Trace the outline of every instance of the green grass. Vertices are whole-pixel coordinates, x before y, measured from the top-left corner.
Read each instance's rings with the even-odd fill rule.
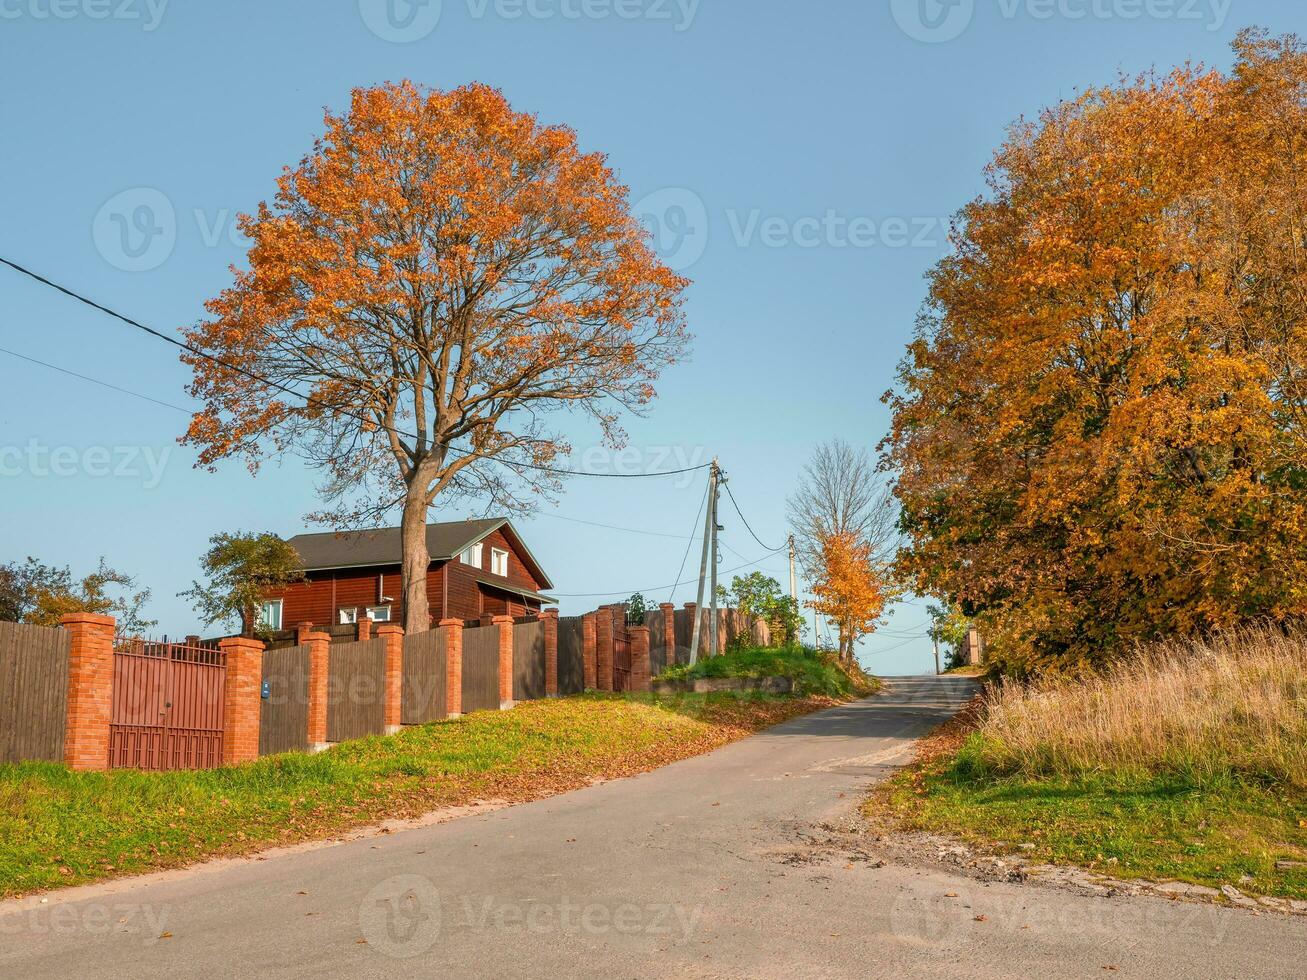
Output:
[[[248,853],[269,846],[326,837],[386,818],[412,817],[443,807],[493,800],[524,801],[584,785],[596,777],[613,778],[645,770],[713,748],[767,726],[825,705],[815,699],[723,695],[631,696],[594,695],[526,703],[509,712],[477,712],[462,719],[406,729],[395,736],[363,738],[315,755],[291,753],[223,769],[153,773],[125,770],[74,773],[59,764],[33,763],[0,766],[0,895],[6,896],[184,864],[215,855]]]
[[[1068,777],[999,775],[975,764],[978,735],[902,773],[869,803],[870,814],[889,812],[901,827],[947,834],[1000,852],[1020,850],[1029,860],[1083,866],[1118,878],[1173,879],[1218,888],[1228,883],[1249,894],[1307,899],[1307,872],[1301,869],[1276,870],[1276,860],[1307,861],[1307,795],[1286,786],[1257,785],[1236,778],[1195,782],[1172,774],[1118,773]]]
[[[729,651],[719,656],[700,659],[695,665],[678,665],[665,669],[659,677],[665,680],[742,677],[747,678],[786,677],[795,681],[795,693],[822,695],[832,697],[849,697],[871,693],[879,686],[879,682],[856,669],[851,671],[841,666],[833,656],[802,647],[774,648],[750,647]]]

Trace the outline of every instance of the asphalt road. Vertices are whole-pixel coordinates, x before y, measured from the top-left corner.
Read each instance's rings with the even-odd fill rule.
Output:
[[[724,749],[647,774],[538,802],[375,838],[212,869],[75,890],[36,904],[0,906],[0,976],[19,978],[258,976],[367,977],[437,976],[940,977],[1303,977],[1307,972],[1307,929],[1304,920],[1147,898],[1096,898],[1036,885],[984,883],[935,870],[863,859],[813,845],[814,828],[848,819],[870,783],[908,756],[912,740],[950,714],[973,689],[964,678],[903,678],[882,696],[791,722]]]

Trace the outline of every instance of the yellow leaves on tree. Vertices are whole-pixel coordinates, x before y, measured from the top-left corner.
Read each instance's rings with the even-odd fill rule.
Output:
[[[185,434],[205,466],[238,455],[254,469],[266,454],[291,450],[325,470],[326,518],[337,524],[371,524],[397,506],[402,511],[405,627],[414,632],[429,626],[425,581],[429,560],[424,529],[431,506],[469,495],[477,508],[511,508],[557,482],[540,471],[569,447],[548,424],[553,412],[575,411],[595,421],[606,444],[621,444],[620,412],[642,410],[655,395],[654,380],[688,348],[681,298],[687,283],[657,259],[603,155],[580,151],[574,131],[513,110],[498,90],[478,84],[437,92],[407,82],[354,91],[347,112],[325,116],[326,132],[300,164],[281,175],[275,202],[240,220],[253,245],[233,285],[206,305],[211,317],[186,333],[190,345],[218,359],[186,355],[195,377],[190,392],[204,403]]]
[[[1300,170],[1307,148],[1307,59],[1299,40],[1246,32],[1235,45],[1236,65],[1229,75],[1191,68],[1092,91],[1015,127],[989,169],[990,191],[958,216],[955,253],[935,267],[920,333],[903,364],[886,458],[895,466],[907,545],[899,567],[919,589],[956,601],[987,630],[991,652],[1013,669],[1082,668],[1146,638],[1195,632],[1261,616],[1280,618],[1307,612],[1307,269],[1307,187]]]
[[[859,637],[871,632],[885,607],[886,597],[874,560],[871,545],[849,533],[844,532],[828,535],[822,540],[816,578],[810,590],[815,598],[807,603],[809,607],[836,624],[839,632],[841,658],[851,662],[853,658],[853,647]]]

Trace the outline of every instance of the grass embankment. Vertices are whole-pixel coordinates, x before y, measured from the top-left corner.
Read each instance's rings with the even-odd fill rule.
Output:
[[[364,738],[315,755],[291,753],[225,769],[155,773],[124,770],[76,774],[59,765],[39,763],[0,766],[0,895],[8,897],[38,890],[182,865],[213,856],[245,854],[272,846],[323,838],[384,819],[414,817],[442,808],[484,801],[525,801],[580,787],[595,779],[628,776],[710,750],[787,719],[831,704],[826,699],[728,695],[620,696],[593,695],[526,703],[509,712],[481,712],[452,721],[405,729],[395,736]]]
[[[925,743],[918,763],[893,779],[870,805],[872,812],[891,812],[903,825],[1027,851],[1031,859],[1084,865],[1120,878],[1176,879],[1217,888],[1227,884],[1254,894],[1307,899],[1307,868],[1277,867],[1277,861],[1307,862],[1307,638],[1260,630],[1234,632],[1207,643],[1161,645],[1084,681],[1050,680],[999,689]]]
[[[667,668],[659,675],[659,679],[672,680],[703,678],[744,678],[785,677],[793,680],[795,693],[840,698],[868,695],[878,689],[880,681],[865,674],[856,666],[851,667],[841,664],[833,654],[802,647],[771,648],[750,647],[730,650],[719,656],[699,659],[694,665],[678,665]]]

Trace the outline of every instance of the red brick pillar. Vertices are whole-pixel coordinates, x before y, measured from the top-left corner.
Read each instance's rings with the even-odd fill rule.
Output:
[[[601,607],[596,614],[596,653],[597,689],[610,692],[613,688],[614,649],[613,612],[611,607]]]
[[[404,631],[399,624],[383,624],[378,629],[378,638],[385,640],[385,734],[394,734],[402,728],[403,645]]]
[[[304,634],[301,643],[309,647],[310,667],[309,692],[308,733],[309,750],[313,752],[321,751],[328,747],[327,736],[327,726],[330,635],[324,632],[310,632]]]
[[[597,641],[596,636],[597,618],[595,613],[587,613],[582,618],[583,670],[584,679],[583,683],[586,690],[594,690],[597,686]]]
[[[493,624],[498,628],[499,652],[498,672],[500,709],[507,710],[514,707],[513,692],[513,636],[514,624],[512,616],[498,615],[493,618]]]
[[[314,623],[308,621],[299,624],[296,628],[296,645],[301,646],[307,643],[307,636],[313,632]]]
[[[636,692],[646,692],[651,691],[650,634],[649,626],[628,626],[631,646],[631,691]]]
[[[223,765],[231,765],[253,761],[258,758],[261,700],[262,658],[265,645],[260,641],[242,636],[221,640],[220,646],[226,660],[224,705]]]
[[[448,718],[459,718],[462,713],[462,637],[464,626],[462,619],[442,619],[439,625],[445,636],[446,664],[446,714]]]
[[[372,628],[373,624],[371,619],[365,616],[357,620],[357,640],[363,642],[372,639]]]
[[[661,603],[659,607],[663,617],[663,644],[665,653],[664,662],[666,666],[672,666],[678,662],[677,653],[675,625],[675,605],[670,603]]]
[[[558,677],[558,636],[559,614],[557,609],[545,609],[540,612],[544,641],[545,685],[546,697],[557,697],[559,692]]]
[[[108,768],[113,674],[113,644],[116,622],[112,616],[79,612],[61,616],[61,625],[70,635],[64,760],[73,770],[101,770]]]

